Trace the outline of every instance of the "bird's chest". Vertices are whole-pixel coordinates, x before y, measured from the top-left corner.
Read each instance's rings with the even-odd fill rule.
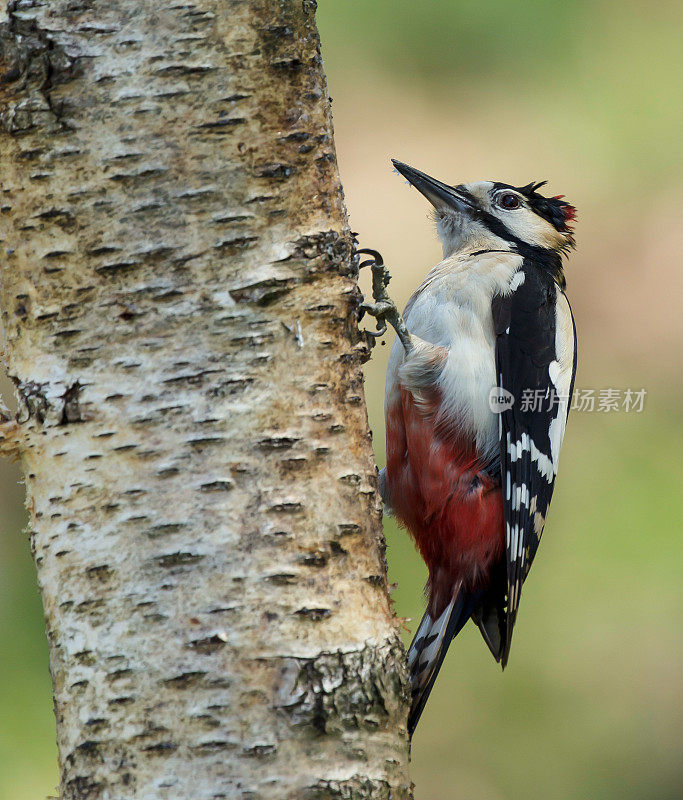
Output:
[[[439,420],[455,431],[471,436],[480,453],[494,456],[498,449],[498,418],[491,408],[489,400],[491,391],[496,385],[495,335],[492,316],[492,300],[496,294],[509,292],[511,280],[521,264],[521,258],[507,253],[505,258],[489,258],[459,265],[459,269],[441,276],[426,285],[411,307],[407,322],[409,330],[421,339],[448,349],[448,355],[437,381],[441,405]]]

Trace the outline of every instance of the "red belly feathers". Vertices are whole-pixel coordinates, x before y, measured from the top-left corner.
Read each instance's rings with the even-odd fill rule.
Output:
[[[434,414],[417,407],[412,394],[404,388],[387,410],[387,455],[386,482],[388,498],[395,515],[410,531],[429,570],[429,613],[435,620],[449,602],[457,585],[471,590],[486,583],[491,565],[502,557],[505,545],[503,501],[500,483],[483,470],[484,465],[471,440],[435,429]]]

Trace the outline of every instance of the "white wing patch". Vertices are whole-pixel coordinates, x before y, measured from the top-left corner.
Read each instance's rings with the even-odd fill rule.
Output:
[[[525,279],[525,274],[523,270],[518,270],[513,276],[510,282],[510,290],[514,291],[520,287],[524,283]]]
[[[557,413],[550,425],[549,432],[553,473],[557,474],[559,455],[565,431],[574,360],[574,336],[572,318],[568,302],[563,292],[556,285],[556,328],[555,345],[556,359],[549,366],[549,376],[554,386],[557,400]]]

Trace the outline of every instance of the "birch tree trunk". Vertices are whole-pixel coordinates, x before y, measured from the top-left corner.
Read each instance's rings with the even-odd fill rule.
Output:
[[[335,159],[329,108],[311,0],[203,0],[160,3],[153,0],[21,0],[8,4],[0,33],[2,314],[8,371],[16,385],[21,411],[3,426],[3,450],[20,452],[25,471],[31,534],[49,640],[63,798],[306,798],[408,798],[404,655],[387,592],[379,507],[360,365],[366,351],[355,323],[358,299],[350,234]]]

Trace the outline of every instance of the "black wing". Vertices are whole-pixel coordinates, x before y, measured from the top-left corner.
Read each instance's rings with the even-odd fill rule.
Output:
[[[506,610],[504,614],[495,597],[491,598],[497,612],[489,622],[489,626],[497,623],[499,637],[497,657],[506,665],[522,586],[538,548],[553,490],[560,448],[570,404],[576,366],[576,341],[573,317],[565,295],[549,274],[526,262],[522,268],[524,278],[509,296],[495,296],[492,309],[496,339],[496,361],[499,385],[514,396],[514,403],[500,414],[501,475],[506,527]],[[479,623],[486,639],[486,619]],[[502,599],[502,587],[498,587],[499,599]]]

